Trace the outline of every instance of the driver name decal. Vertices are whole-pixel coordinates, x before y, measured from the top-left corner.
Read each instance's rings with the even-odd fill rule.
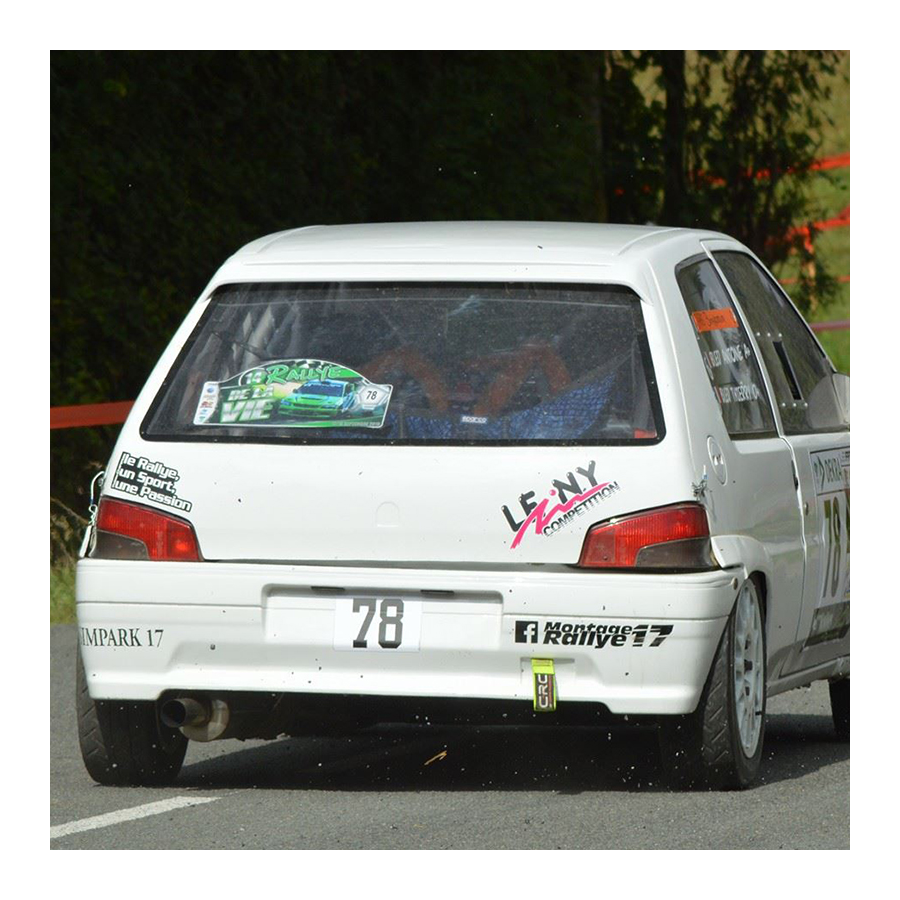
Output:
[[[525,516],[521,521],[516,519],[516,514],[505,505],[501,508],[506,520],[515,535],[509,550],[515,549],[531,528],[538,535],[551,536],[569,525],[575,518],[583,515],[590,509],[621,489],[617,481],[599,481],[595,474],[595,461],[591,460],[586,467],[576,467],[575,472],[567,472],[565,478],[553,479],[547,496],[536,502],[532,499],[537,495],[535,491],[524,492],[519,498],[519,504]]]

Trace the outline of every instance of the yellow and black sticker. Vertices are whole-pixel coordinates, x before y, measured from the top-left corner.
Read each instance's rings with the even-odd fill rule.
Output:
[[[539,712],[552,712],[556,710],[557,696],[556,679],[553,659],[531,659],[532,667],[534,691],[534,711]]]

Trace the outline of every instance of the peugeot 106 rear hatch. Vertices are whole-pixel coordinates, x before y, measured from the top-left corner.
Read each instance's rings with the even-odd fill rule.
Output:
[[[218,560],[522,563],[577,563],[588,527],[609,517],[682,500],[664,456],[664,425],[638,296],[622,286],[534,283],[233,283],[217,288],[143,420],[139,446],[125,448],[106,487],[115,496],[162,503],[194,525],[203,559]]]

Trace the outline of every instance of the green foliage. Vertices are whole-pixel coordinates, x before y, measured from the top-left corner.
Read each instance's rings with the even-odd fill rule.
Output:
[[[850,374],[850,334],[847,330],[823,332],[818,335],[820,342],[837,370],[845,374]]]
[[[65,504],[51,497],[50,514],[50,613],[51,625],[75,622],[75,567],[78,549],[88,521],[72,510]]]
[[[69,624],[75,622],[75,564],[52,564],[50,571],[50,624]]]
[[[88,519],[80,515],[58,499],[50,497],[50,554],[52,562],[64,565],[72,565],[76,562],[79,548],[86,528],[88,524]]]
[[[830,77],[838,70],[839,54],[828,51],[744,51],[736,53],[699,53],[687,105],[687,168],[692,186],[681,217],[684,224],[713,226],[745,243],[771,267],[783,261],[792,253],[806,254],[803,236],[791,231],[794,227],[816,219],[810,183],[818,176],[809,168],[821,150],[823,126],[829,124]],[[802,281],[795,298],[803,308],[808,308],[813,294],[821,300],[835,295],[835,280],[821,265],[816,285]]]

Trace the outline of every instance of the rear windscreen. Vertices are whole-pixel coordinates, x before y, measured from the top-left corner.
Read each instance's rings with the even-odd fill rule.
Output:
[[[319,443],[590,443],[655,442],[663,436],[663,429],[639,300],[633,292],[617,286],[529,284],[269,284],[231,284],[217,289],[149,411],[141,432],[147,439]]]

